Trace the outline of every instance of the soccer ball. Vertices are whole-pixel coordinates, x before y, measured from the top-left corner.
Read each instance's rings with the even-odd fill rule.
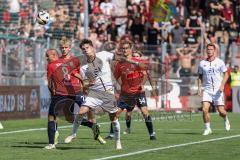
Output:
[[[36,19],[38,23],[42,25],[46,25],[49,21],[50,20],[50,16],[48,12],[44,11],[40,11],[37,16],[37,19]]]

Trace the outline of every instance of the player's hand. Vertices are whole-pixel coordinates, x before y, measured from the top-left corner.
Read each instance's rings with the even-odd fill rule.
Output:
[[[89,79],[89,86],[91,86],[95,84],[96,80],[97,79]]]
[[[198,89],[198,95],[201,96],[202,96],[202,90],[200,89]]]
[[[87,79],[83,80],[83,87],[88,88],[90,86],[94,85],[96,80],[97,79]]]

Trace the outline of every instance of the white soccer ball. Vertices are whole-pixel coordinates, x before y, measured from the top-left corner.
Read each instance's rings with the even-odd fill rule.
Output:
[[[44,11],[40,11],[37,16],[37,19],[36,19],[39,24],[44,25],[48,23],[50,19],[50,16],[48,12]]]

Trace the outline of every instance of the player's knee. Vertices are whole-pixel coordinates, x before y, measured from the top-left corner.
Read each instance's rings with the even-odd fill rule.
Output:
[[[224,116],[226,116],[226,114],[225,110],[219,110],[219,115],[223,117]]]
[[[208,108],[204,107],[203,106],[202,110],[204,114],[208,114],[209,110]]]
[[[56,119],[54,115],[48,115],[48,121],[54,121]]]
[[[88,119],[89,122],[96,123],[96,119]]]
[[[115,112],[114,114],[109,114],[110,121],[114,122],[112,121],[118,121],[118,116]]]
[[[152,119],[150,115],[146,115],[146,117],[144,117],[146,123],[147,122],[152,122]]]
[[[131,119],[131,115],[126,115],[125,119],[126,121],[130,121]]]

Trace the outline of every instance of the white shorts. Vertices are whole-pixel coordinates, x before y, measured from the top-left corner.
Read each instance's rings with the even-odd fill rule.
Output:
[[[203,102],[208,102],[213,103],[213,105],[217,106],[224,105],[224,93],[220,91],[215,92],[205,91],[207,90],[203,91],[202,103]]]
[[[118,108],[116,104],[115,95],[114,96],[113,92],[97,91],[90,90],[82,105],[83,106],[87,106],[92,109],[95,109],[96,107],[100,107],[105,111],[109,113],[116,113],[118,110]]]

